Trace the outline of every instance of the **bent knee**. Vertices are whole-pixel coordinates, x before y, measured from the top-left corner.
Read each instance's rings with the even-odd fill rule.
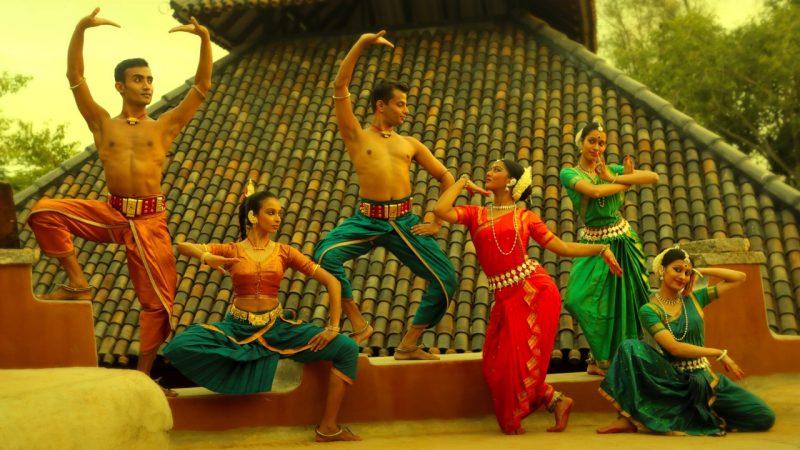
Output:
[[[766,431],[772,428],[775,422],[776,418],[774,411],[767,406],[763,412],[757,416],[752,418],[752,426],[755,431]]]

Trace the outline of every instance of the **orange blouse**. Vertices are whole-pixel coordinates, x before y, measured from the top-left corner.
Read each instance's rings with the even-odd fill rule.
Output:
[[[236,296],[251,296],[256,295],[277,296],[281,281],[287,268],[292,268],[308,276],[312,275],[318,266],[315,262],[291,246],[277,243],[271,255],[259,262],[254,261],[234,242],[222,244],[207,244],[208,251],[212,254],[229,258],[239,258],[239,261],[228,267]]]

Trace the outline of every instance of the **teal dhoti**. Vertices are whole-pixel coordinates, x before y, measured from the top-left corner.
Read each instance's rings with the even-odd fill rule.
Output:
[[[342,301],[352,301],[353,297],[351,283],[347,277],[343,266],[345,262],[365,254],[375,247],[384,247],[396,256],[417,275],[428,281],[428,288],[423,296],[412,321],[412,325],[429,327],[438,323],[444,315],[457,287],[457,281],[454,269],[449,259],[442,250],[434,237],[415,235],[410,231],[413,226],[423,222],[417,215],[408,212],[387,218],[367,217],[373,211],[399,207],[408,209],[409,198],[385,202],[377,202],[361,199],[361,206],[354,215],[332,230],[316,245],[314,259],[326,270],[334,275],[342,283]]]
[[[279,316],[270,323],[263,325],[254,325],[245,320],[237,319],[229,312],[222,321],[209,325],[196,324],[189,327],[182,333],[176,336],[164,350],[164,354],[179,371],[192,381],[213,391],[226,394],[249,394],[270,391],[279,359],[286,358],[305,363],[328,360],[332,361],[334,373],[350,385],[355,380],[358,356],[358,345],[350,338],[340,334],[319,351],[312,351],[307,343],[324,329],[311,324],[287,319],[278,307]]]

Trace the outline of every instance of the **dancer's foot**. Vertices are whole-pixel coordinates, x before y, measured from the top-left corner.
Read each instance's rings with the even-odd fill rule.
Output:
[[[350,336],[359,346],[363,342],[367,341],[373,333],[373,328],[369,323],[365,322],[363,327],[360,329],[351,333],[350,332]]]
[[[587,368],[587,374],[592,375],[594,375],[604,377],[606,376],[606,372],[598,366],[596,362],[592,361],[588,363]]]
[[[91,286],[81,287],[75,287],[65,284],[58,284],[50,293],[39,296],[41,299],[48,300],[86,300],[91,301],[93,298]]]
[[[548,432],[562,432],[567,427],[570,415],[574,402],[571,398],[562,395],[556,402],[553,413],[554,413],[555,425],[547,429]]]
[[[526,432],[526,430],[522,427],[521,427],[507,434],[520,435],[525,434]]]
[[[341,427],[337,430],[329,430],[321,431],[321,427],[315,428],[316,440],[318,442],[325,442],[348,441],[359,441],[363,439],[359,436],[354,434],[346,427]]]
[[[637,428],[630,420],[625,417],[620,417],[610,424],[604,427],[599,428],[595,431],[599,434],[626,433],[633,433],[637,432]]]
[[[406,348],[396,347],[394,355],[394,359],[399,360],[439,360],[439,357],[423,350],[417,346],[410,348]]]

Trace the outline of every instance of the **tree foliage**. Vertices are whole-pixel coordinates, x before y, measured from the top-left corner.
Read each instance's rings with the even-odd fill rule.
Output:
[[[613,31],[601,42],[607,47],[610,59],[622,70],[641,82],[710,129],[716,132],[745,152],[760,154],[767,158],[773,171],[783,175],[795,186],[800,186],[800,0],[776,0],[767,2],[761,15],[734,29],[724,29],[703,2],[688,0],[619,0],[607,2],[607,18]]]
[[[70,142],[66,140],[66,124],[57,125],[53,128],[35,129],[33,123],[8,117],[4,114],[0,114],[0,180],[7,181],[11,183],[16,192],[27,187],[39,177],[52,170],[76,152],[78,142]],[[18,92],[30,81],[30,77],[4,72],[0,76],[0,97]]]

